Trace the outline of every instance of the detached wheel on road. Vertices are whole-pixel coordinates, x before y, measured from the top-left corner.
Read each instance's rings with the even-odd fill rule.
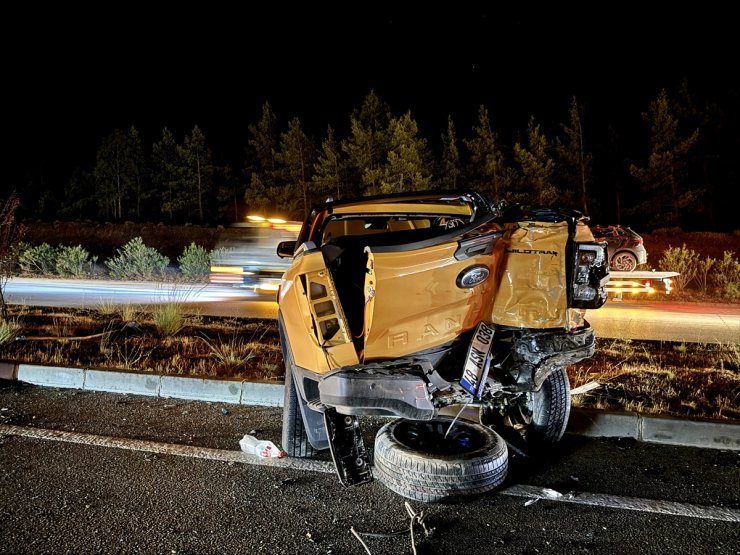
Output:
[[[441,417],[428,421],[419,421],[399,419],[385,425],[376,433],[373,475],[389,489],[409,499],[425,502],[442,502],[485,493],[494,489],[505,480],[508,469],[508,451],[505,441],[493,430],[480,424],[458,420],[454,422],[451,417]]]
[[[637,266],[637,260],[635,256],[631,253],[622,251],[622,252],[616,253],[612,259],[611,265],[613,270],[620,271],[633,271]]]

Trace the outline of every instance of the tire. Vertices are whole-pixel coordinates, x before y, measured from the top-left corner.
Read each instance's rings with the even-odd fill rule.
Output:
[[[284,333],[281,319],[279,325],[280,338],[285,365],[284,399],[282,421],[282,447],[288,457],[307,458],[315,456],[318,452],[309,442],[299,404],[299,394],[297,390],[291,368],[292,364],[292,356],[287,337]]]
[[[399,419],[385,425],[376,433],[373,475],[389,489],[409,499],[424,502],[436,502],[453,501],[464,497],[483,494],[494,489],[505,480],[508,469],[508,450],[505,441],[493,430],[483,425],[458,420],[445,440],[444,436],[453,420],[448,417],[441,417],[428,421],[419,421]]]
[[[637,258],[630,252],[623,251],[615,254],[612,259],[611,264],[612,269],[616,271],[633,271],[637,266]]]
[[[526,405],[508,415],[510,424],[519,429],[527,444],[535,447],[553,444],[561,440],[567,427],[571,406],[570,386],[566,370],[563,366],[555,370],[546,378],[539,391],[528,393]]]

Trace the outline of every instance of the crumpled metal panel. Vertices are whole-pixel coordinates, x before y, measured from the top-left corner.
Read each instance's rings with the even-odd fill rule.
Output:
[[[342,366],[357,364],[359,360],[351,339],[343,312],[341,308],[331,276],[325,265],[322,254],[319,250],[301,256],[294,265],[283,277],[280,293],[281,312],[292,315],[285,319],[285,329],[290,342],[295,364],[321,374]],[[330,335],[328,324],[335,327],[336,333]],[[323,322],[323,329],[328,330],[326,339],[321,335]],[[316,296],[311,293],[318,288],[323,294]]]
[[[499,325],[527,328],[568,328],[566,264],[566,249],[568,238],[568,222],[518,222],[506,231],[502,240],[504,244],[504,253],[497,291],[492,310],[492,321]]]

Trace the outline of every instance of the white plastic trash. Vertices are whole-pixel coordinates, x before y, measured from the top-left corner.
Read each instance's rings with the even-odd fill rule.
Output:
[[[286,453],[278,447],[272,441],[261,440],[251,435],[245,435],[239,442],[241,449],[243,452],[265,458],[281,458],[286,456]]]

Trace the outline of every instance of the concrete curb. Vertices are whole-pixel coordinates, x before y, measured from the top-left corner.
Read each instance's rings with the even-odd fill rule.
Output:
[[[645,442],[694,447],[736,450],[740,452],[740,424],[682,419],[643,415],[631,412],[618,413],[588,409],[573,409],[569,421],[568,432],[593,437],[626,437]]]
[[[247,381],[217,380],[183,376],[155,375],[87,369],[5,363],[0,362],[0,379],[15,380],[35,385],[60,388],[70,388],[97,391],[248,405],[281,407],[283,403],[283,384]],[[649,416],[629,412],[621,413],[573,408],[569,422],[567,433],[592,437],[626,437],[645,442],[684,446],[740,451],[740,424]]]
[[[171,398],[250,405],[280,407],[283,403],[283,384],[244,381],[206,379],[186,376],[157,375],[76,368],[71,368],[25,364],[0,363],[0,379],[15,380],[34,385],[61,388],[67,388]]]

